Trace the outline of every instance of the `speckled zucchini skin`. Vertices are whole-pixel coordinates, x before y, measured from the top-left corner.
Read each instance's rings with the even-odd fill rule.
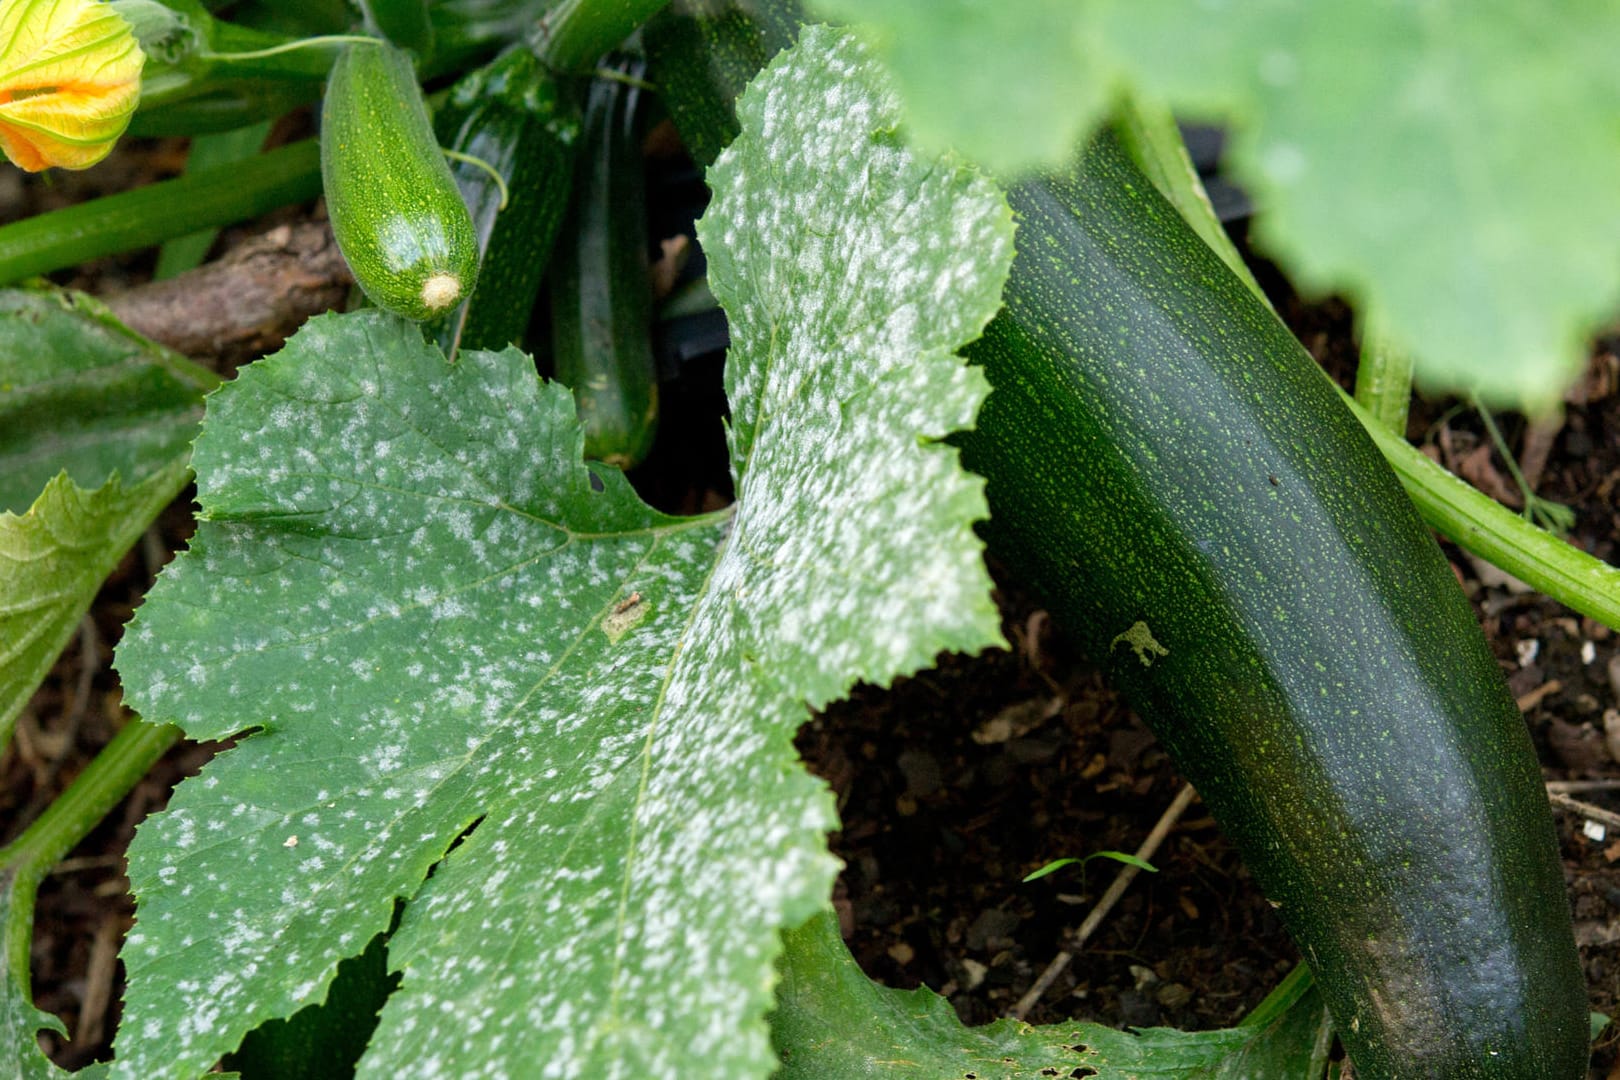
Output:
[[[399,48],[382,42],[347,46],[329,75],[322,112],[321,157],[323,183],[335,238],[358,283],[375,305],[412,319],[423,320],[446,313],[471,291],[477,275],[478,251],[471,219],[433,134],[411,62]]]
[[[477,288],[451,316],[431,328],[445,355],[455,357],[460,349],[497,349],[521,344],[535,306],[556,234],[569,200],[580,121],[574,98],[529,50],[517,47],[460,80],[434,115],[434,128],[444,146],[487,162],[502,177],[509,191],[509,205],[500,209],[500,188],[484,170],[460,161],[450,167],[467,206],[482,254]]]
[[[963,449],[966,465],[988,478],[990,548],[1013,572],[1039,587],[1061,623],[1107,670],[1214,812],[1309,960],[1360,1078],[1570,1080],[1586,1075],[1587,1009],[1556,840],[1537,762],[1522,719],[1449,566],[1366,435],[1298,344],[1198,239],[1106,134],[1089,147],[1070,178],[1023,183],[1010,191],[1020,233],[1004,310],[970,351],[995,388]]]
[[[557,380],[573,390],[584,435],[584,456],[630,470],[650,452],[657,430],[659,391],[651,340],[652,299],[647,267],[646,197],[639,124],[642,91],[637,85],[597,78],[587,92],[573,200],[560,231],[550,269],[553,361]],[[638,80],[645,70],[635,63],[627,73]]]

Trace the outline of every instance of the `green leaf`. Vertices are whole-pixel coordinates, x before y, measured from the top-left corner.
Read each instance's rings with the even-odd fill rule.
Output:
[[[939,438],[971,421],[987,386],[951,352],[993,316],[1012,253],[1010,211],[988,184],[944,163],[916,160],[893,141],[897,105],[853,41],[822,30],[771,66],[742,101],[744,135],[715,168],[716,199],[702,227],[713,286],[732,314],[734,509],[698,518],[672,519],[641,505],[617,471],[585,468],[571,395],[539,380],[522,354],[470,352],[452,366],[409,325],[374,311],[313,320],[282,350],[215,395],[195,452],[203,519],[190,549],[164,573],[119,650],[119,667],[132,702],[203,737],[259,729],[178,788],[168,811],[141,827],[130,854],[139,918],[123,952],[130,979],[114,1074],[141,1079],[199,1074],[253,1025],[321,999],[337,965],[388,924],[396,896],[407,902],[387,952],[404,980],[386,1006],[359,1075],[765,1077],[774,1067],[766,1026],[780,931],[825,905],[836,867],[822,834],[835,823],[831,795],[800,766],[790,740],[811,706],[931,663],[940,649],[975,650],[1000,640],[972,522],[986,513],[980,486]]]
[[[15,719],[66,644],[104,579],[161,510],[180,492],[188,478],[186,462],[201,412],[202,393],[219,381],[211,373],[127,330],[92,298],[60,290],[4,289],[0,291],[0,748],[8,744]]]
[[[772,1036],[784,1063],[777,1080],[880,1080],[884,1078],[1011,1080],[1080,1075],[1102,1080],[1314,1080],[1322,1075],[1329,1043],[1326,1010],[1306,977],[1286,982],[1238,1028],[1192,1033],[1162,1028],[1127,1032],[1082,1022],[1035,1027],[1008,1019],[973,1028],[963,1027],[949,1003],[925,987],[905,992],[878,986],[862,973],[838,935],[836,918],[824,912],[784,937],[778,1008],[772,1019]]]
[[[975,5],[897,0],[818,0],[818,10],[859,20],[862,32],[883,44],[899,79],[917,136],[932,144],[949,144],[1000,172],[1065,163],[1078,135],[1099,119],[1108,91],[1123,79],[1188,115],[1218,117],[1232,124],[1231,166],[1262,204],[1254,235],[1305,291],[1343,293],[1415,358],[1420,382],[1443,389],[1473,391],[1490,405],[1550,404],[1583,365],[1587,337],[1613,315],[1619,296],[1620,144],[1612,128],[1620,107],[1620,77],[1604,45],[1620,37],[1620,7],[1592,0],[1560,5],[1555,14],[1506,0],[1314,4],[1298,0],[1259,0],[1244,4],[1110,0]]]
[[[1207,112],[1230,104],[1234,125],[1233,166],[1266,208],[1257,220],[1258,242],[1281,258],[1298,284],[1315,292],[1342,291],[1372,313],[1415,358],[1420,381],[1451,388],[1477,386],[1480,396],[1495,403],[1552,401],[1585,361],[1585,339],[1620,301],[1620,189],[1611,179],[1620,169],[1620,141],[1614,134],[1620,79],[1602,44],[1620,37],[1620,10],[1610,3],[1576,2],[1550,12],[1510,2],[1459,0],[1414,4],[1389,1],[1321,6],[1292,0],[1265,0],[1243,5],[1109,3],[1101,32],[1139,79],[1179,108]]]
[[[183,449],[179,458],[170,460],[133,487],[126,488],[116,476],[96,491],[85,491],[63,473],[50,480],[34,505],[21,517],[0,509],[0,748],[9,743],[15,720],[66,645],[106,578],[159,513],[180,493],[190,476]]]
[[[811,0],[810,7],[828,19],[850,22],[877,50],[892,69],[905,100],[908,126],[919,145],[939,150],[953,148],[1003,174],[1064,161],[1106,108],[1112,87],[1108,68],[1073,0],[1020,0],[1010,3],[986,3],[981,0]]]
[[[33,1007],[28,991],[28,972],[15,970],[10,960],[11,949],[0,948],[0,1074],[20,1080],[58,1080],[69,1075],[51,1062],[39,1047],[36,1033],[46,1029],[66,1035],[66,1029],[58,1017]],[[33,911],[33,889],[26,889],[26,905],[16,904],[14,873],[0,871],[0,939],[9,941],[15,925],[24,920],[31,926]]]
[[[43,812],[0,850],[0,1075],[29,1078],[63,1075],[40,1054],[35,1035],[43,1028],[67,1034],[58,1018],[34,1008],[30,1001],[29,970],[37,889],[47,873],[100,823],[112,806],[122,800],[181,734],[172,726],[154,726],[131,718]],[[106,1068],[93,1066],[79,1075],[102,1076]]]
[[[64,469],[77,485],[93,491],[118,472],[131,488],[186,456],[202,413],[202,395],[219,382],[212,373],[128,330],[91,297],[60,290],[4,289],[0,291],[0,509],[23,514],[53,477]]]

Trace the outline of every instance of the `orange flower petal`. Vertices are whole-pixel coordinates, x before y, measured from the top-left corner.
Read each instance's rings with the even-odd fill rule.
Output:
[[[108,5],[90,0],[0,0],[0,151],[20,167],[31,172],[54,166],[80,170],[102,160],[125,129],[139,102],[141,68],[145,59],[127,22]]]

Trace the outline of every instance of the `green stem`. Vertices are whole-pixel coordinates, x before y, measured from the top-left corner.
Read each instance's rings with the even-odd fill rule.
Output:
[[[271,129],[271,121],[266,120],[231,131],[197,136],[192,139],[186,163],[186,172],[193,173],[220,166],[234,164],[250,159],[259,153]],[[194,268],[202,263],[218,235],[219,229],[209,228],[167,241],[160,250],[154,274],[155,280],[166,280]]]
[[[1612,628],[1620,630],[1620,571],[1527,521],[1430,460],[1357,401],[1319,370],[1352,410],[1396,474],[1424,521],[1455,543],[1569,607]],[[1150,123],[1127,108],[1118,121],[1129,149],[1157,185],[1186,186],[1186,169],[1178,164],[1168,139],[1143,135]],[[1229,263],[1226,252],[1236,253],[1206,201],[1168,196],[1191,225]],[[1241,277],[1257,295],[1264,299],[1251,275]]]
[[[1116,129],[1127,151],[1136,163],[1199,236],[1270,310],[1270,302],[1218,219],[1188,153],[1173,115],[1168,108],[1134,97],[1125,100],[1117,112]]]
[[[0,228],[0,284],[75,265],[94,258],[150,246],[201,229],[234,223],[286,205],[311,200],[320,193],[319,146],[313,138],[262,154],[248,163],[206,170],[36,216]]]
[[[1567,606],[1614,629],[1620,629],[1620,571],[1529,522],[1439,466],[1406,441],[1387,430],[1353,398],[1341,392],[1342,397],[1356,415],[1396,473],[1424,520],[1432,527],[1466,549]]]
[[[448,159],[467,164],[482,171],[491,178],[499,193],[498,211],[504,211],[510,202],[510,192],[506,181],[498,170],[486,160],[477,156],[446,148],[441,148],[442,154]]]
[[[602,66],[598,66],[590,72],[592,77],[622,84],[650,93],[658,93],[659,89],[656,84],[644,78],[640,78],[621,71]]]
[[[1404,438],[1409,411],[1414,364],[1410,354],[1394,345],[1380,333],[1370,329],[1366,333],[1356,374],[1355,399],[1386,429]]]
[[[35,892],[46,874],[104,818],[182,735],[177,727],[131,719],[73,782],[20,836],[0,850],[0,886],[12,894],[1,931],[5,965],[23,990],[27,990]]]
[[[1253,1010],[1240,1021],[1240,1027],[1263,1027],[1281,1018],[1315,984],[1311,970],[1307,964],[1299,962],[1292,970]]]
[[[164,103],[154,104],[148,109],[143,95],[143,106],[132,119],[128,135],[148,137],[189,136],[223,132],[282,115],[295,108],[313,103],[319,96],[321,83],[311,80],[280,80],[225,78],[209,77],[198,92],[174,95]]]
[[[533,37],[532,46],[537,55],[553,70],[565,73],[579,73],[589,70],[601,56],[619,44],[644,22],[663,7],[669,0],[561,0],[542,15]]]
[[[304,50],[328,46],[367,45],[383,44],[380,38],[366,35],[343,34],[339,35],[325,35],[282,42],[272,46],[251,51],[231,52],[198,51],[197,58],[211,62],[242,63],[278,57]]]
[[[1471,399],[1472,406],[1480,416],[1497,453],[1504,461],[1519,490],[1523,504],[1522,517],[1534,524],[1540,525],[1560,534],[1566,532],[1574,525],[1575,513],[1567,506],[1538,496],[1524,475],[1493,416],[1477,399]]]

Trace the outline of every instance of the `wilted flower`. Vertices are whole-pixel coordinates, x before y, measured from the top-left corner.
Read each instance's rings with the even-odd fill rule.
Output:
[[[85,169],[104,158],[127,126],[139,100],[143,56],[128,23],[108,5],[94,0],[0,0],[0,149],[16,165],[31,172],[50,167]]]

